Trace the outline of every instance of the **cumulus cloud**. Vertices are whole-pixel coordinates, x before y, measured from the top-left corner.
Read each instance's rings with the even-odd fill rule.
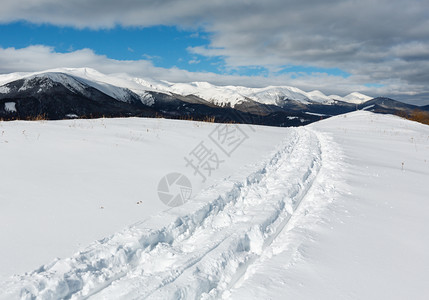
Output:
[[[383,92],[387,95],[404,94],[427,94],[429,78],[429,18],[427,1],[417,0],[380,0],[375,2],[371,0],[311,0],[307,1],[295,0],[242,0],[232,1],[226,0],[206,1],[184,0],[125,0],[121,1],[87,0],[60,1],[52,0],[3,0],[0,15],[0,22],[5,23],[18,20],[95,29],[122,26],[138,26],[171,25],[191,29],[199,29],[209,33],[210,45],[188,48],[192,54],[204,56],[219,56],[224,58],[227,68],[231,69],[243,67],[262,66],[275,70],[287,65],[312,66],[322,68],[338,68],[352,75],[346,78],[322,76],[313,82],[316,89],[321,81],[334,85],[322,87],[332,90],[339,86],[361,86],[366,83],[375,83],[383,86],[378,89],[372,88],[373,93]],[[87,50],[73,52],[73,56],[93,57],[96,63],[104,57],[90,55]],[[315,78],[315,74],[289,80],[290,85],[306,78]],[[269,77],[273,84],[280,78],[287,79],[287,75]],[[131,62],[121,62],[120,65],[132,69]],[[148,65],[147,61],[136,61],[135,66]],[[261,82],[267,82],[262,76]]]

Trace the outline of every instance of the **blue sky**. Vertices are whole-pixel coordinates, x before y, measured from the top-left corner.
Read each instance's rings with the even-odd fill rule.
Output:
[[[41,71],[61,67],[91,67],[103,73],[123,72],[135,76],[169,80],[174,82],[207,81],[216,84],[232,84],[259,87],[270,85],[285,85],[297,87],[306,91],[319,90],[326,94],[344,95],[356,91],[372,96],[385,96],[429,105],[429,3],[419,0],[378,0],[376,4],[371,0],[298,1],[294,0],[227,0],[207,1],[185,0],[124,0],[120,1],[90,0],[55,1],[51,0],[2,0],[0,15],[0,73]]]
[[[210,43],[210,34],[202,31],[192,31],[179,28],[175,26],[129,27],[116,26],[110,29],[83,29],[45,24],[40,25],[27,22],[13,22],[0,25],[1,38],[0,47],[21,49],[33,45],[43,45],[53,47],[56,52],[65,53],[87,48],[92,50],[98,55],[103,55],[116,60],[131,60],[135,61],[143,59],[150,60],[156,67],[169,68],[175,67],[192,72],[211,72],[219,74],[231,74],[251,76],[267,76],[271,73],[278,74],[285,74],[290,73],[293,78],[314,73],[324,73],[335,76],[348,77],[348,73],[338,68],[323,68],[311,66],[289,65],[277,66],[275,71],[260,65],[238,66],[233,68],[227,67],[222,56],[204,56],[189,52],[190,47],[207,47]]]
[[[147,59],[152,61],[156,66],[168,68],[175,66],[191,71],[216,71],[223,61],[219,58],[205,58],[188,52],[186,48],[196,46],[207,45],[209,42],[206,34],[178,29],[173,26],[157,26],[145,28],[132,27],[126,28],[118,26],[114,28],[94,30],[90,29],[78,29],[70,27],[56,26],[46,24],[42,25],[33,24],[26,22],[16,22],[0,25],[1,38],[0,46],[4,48],[12,47],[23,48],[33,45],[44,45],[54,47],[56,52],[66,53],[85,48],[93,49],[97,55],[105,55],[110,58],[118,60],[136,60]]]

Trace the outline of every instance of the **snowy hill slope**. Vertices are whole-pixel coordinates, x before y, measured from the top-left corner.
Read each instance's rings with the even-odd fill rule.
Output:
[[[154,215],[91,245],[67,258],[56,260],[30,273],[12,278],[0,284],[0,299],[19,297],[60,298],[123,299],[138,298],[161,299],[228,298],[237,299],[281,299],[285,297],[311,299],[357,299],[402,298],[424,299],[429,292],[426,282],[429,262],[426,254],[429,250],[427,218],[428,205],[426,181],[429,175],[429,127],[395,117],[359,111],[298,128],[271,129],[284,139],[269,156],[236,171],[229,169],[221,174],[225,179],[213,181],[182,206]],[[256,133],[248,141],[260,146],[267,142],[268,132],[257,133],[267,128],[240,126],[249,134]],[[158,135],[175,134],[185,129],[177,120],[168,131],[168,121]],[[151,144],[141,134],[136,149],[147,149]],[[98,146],[106,149],[106,160],[116,152],[108,144]],[[177,141],[166,138],[159,143],[160,149]],[[116,120],[109,120],[106,130],[114,130]],[[156,153],[166,165],[170,163],[162,153]],[[3,124],[9,130],[8,126],[22,126],[22,122]],[[145,169],[152,178],[155,167]],[[128,127],[138,125],[121,120]],[[85,132],[71,128],[78,136]],[[58,122],[56,126],[69,123]],[[38,148],[34,139],[31,143]]]
[[[429,260],[426,254],[429,250],[428,236],[429,232],[427,216],[429,209],[427,179],[429,175],[429,127],[421,124],[390,116],[372,114],[365,112],[357,112],[315,123],[308,127],[319,133],[329,134],[329,139],[324,142],[337,143],[342,149],[342,154],[334,154],[340,159],[333,165],[329,163],[310,191],[293,223],[280,234],[270,249],[263,254],[261,259],[249,269],[241,282],[232,288],[228,294],[232,299],[287,298],[312,299],[426,299],[429,292],[425,279],[429,274]],[[328,170],[338,170],[334,174]]]
[[[313,156],[319,147],[317,139],[312,133],[304,130],[293,133],[291,141],[282,146],[273,158],[247,177],[237,181],[233,178],[204,192],[204,196],[186,204],[178,210],[167,212],[149,221],[117,234],[106,240],[100,245],[95,245],[67,261],[58,261],[41,272],[32,273],[31,277],[41,275],[42,286],[49,282],[48,287],[37,291],[38,287],[28,283],[24,276],[19,280],[30,291],[29,295],[36,293],[42,297],[56,290],[55,298],[88,296],[131,299],[151,296],[162,299],[170,299],[184,284],[190,286],[182,293],[187,298],[195,298],[209,292],[216,297],[220,295],[207,280],[216,281],[221,286],[228,283],[229,278],[235,274],[240,264],[249,263],[268,245],[282,229],[299,203],[314,179],[320,167],[318,156]],[[274,176],[289,174],[293,167],[299,167],[294,181],[285,181],[283,186],[269,180]],[[100,265],[106,266],[94,273],[91,265]],[[297,190],[295,183],[301,183],[304,188]],[[163,261],[164,257],[169,257],[169,262]],[[44,278],[49,273],[55,277]],[[63,274],[61,270],[71,270]],[[109,287],[113,279],[115,284]],[[72,286],[68,282],[73,281]]]
[[[174,171],[180,171],[191,180],[194,194],[249,164],[255,163],[274,150],[280,135],[287,135],[282,128],[239,125],[248,138],[228,157],[208,138],[218,124],[158,119],[128,118],[123,119],[99,119],[31,122],[25,121],[0,122],[0,156],[4,158],[0,178],[0,229],[0,240],[8,240],[0,249],[0,282],[6,276],[23,273],[37,268],[54,258],[71,256],[76,250],[134,223],[138,222],[169,208],[158,199],[157,186],[162,176]],[[193,169],[186,166],[185,156],[201,142],[217,152],[223,162],[204,183],[198,175],[194,175]]]

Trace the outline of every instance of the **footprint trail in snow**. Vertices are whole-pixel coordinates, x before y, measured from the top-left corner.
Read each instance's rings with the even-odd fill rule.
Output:
[[[55,261],[31,273],[19,276],[1,286],[3,293],[0,299],[14,298],[65,299],[175,299],[218,298],[242,278],[249,266],[262,255],[280,233],[305,197],[322,165],[320,140],[312,130],[304,128],[294,128],[278,150],[270,159],[244,178],[236,179],[231,177],[200,193],[195,200],[119,232],[110,237],[95,243],[72,257]]]

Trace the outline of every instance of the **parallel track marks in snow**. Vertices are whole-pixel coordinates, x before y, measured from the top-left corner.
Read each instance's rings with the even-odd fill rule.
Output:
[[[173,243],[158,248],[152,257],[150,252],[143,258],[153,262],[161,254],[160,265],[166,257],[174,254],[174,263],[159,272],[153,272],[145,263],[139,264],[128,274],[95,296],[95,298],[103,298],[109,295],[130,299],[144,298],[171,299],[183,298],[218,297],[222,291],[238,280],[248,267],[273,240],[283,228],[309,189],[320,168],[320,146],[316,136],[308,130],[298,129],[298,136],[292,143],[277,153],[264,168],[248,177],[245,183],[236,185],[226,198],[222,198],[222,205],[206,214],[197,227],[187,229],[182,236],[178,236]]]
[[[43,299],[65,298],[76,299],[92,298],[97,299],[111,298],[136,299],[148,298],[167,299],[178,299],[213,298],[218,297],[244,274],[248,266],[268,247],[283,228],[299,205],[318,173],[321,165],[321,150],[319,141],[313,132],[304,128],[294,129],[295,137],[277,152],[270,161],[258,171],[250,175],[242,182],[220,184],[207,191],[206,195],[220,195],[207,202],[196,202],[201,205],[195,210],[190,210],[166,227],[155,229],[142,228],[145,224],[139,224],[91,246],[87,251],[79,253],[72,258],[55,262],[51,265],[17,279],[25,282],[25,288],[17,291],[13,282],[5,287],[12,295],[18,292],[23,297],[37,295]],[[58,269],[61,276],[55,275]]]

